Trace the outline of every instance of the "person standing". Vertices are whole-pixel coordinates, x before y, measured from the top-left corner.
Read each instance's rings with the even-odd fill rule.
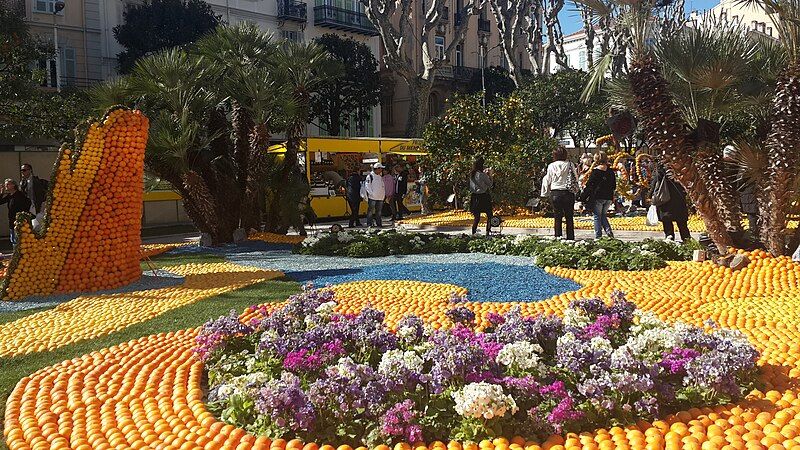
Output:
[[[27,163],[21,165],[20,172],[21,173],[20,190],[31,200],[30,212],[35,216],[36,224],[35,229],[43,222],[44,211],[46,207],[46,199],[49,182],[34,175],[32,166]]]
[[[382,208],[385,198],[385,188],[382,175],[384,167],[379,161],[373,165],[373,169],[371,173],[367,175],[365,182],[365,189],[368,203],[368,207],[366,220],[368,228],[374,224],[378,228],[382,227]]]
[[[11,178],[4,180],[3,193],[0,197],[0,204],[8,204],[8,217],[10,233],[10,238],[12,246],[16,246],[18,242],[15,229],[15,222],[17,214],[21,212],[29,212],[31,208],[31,200],[20,190],[16,181]]]
[[[487,215],[486,236],[490,235],[492,215],[492,203],[490,191],[493,185],[493,181],[489,170],[484,167],[484,158],[479,156],[475,159],[469,179],[469,188],[471,193],[470,204],[470,210],[474,217],[472,229],[472,235],[476,234],[480,219],[481,212]]]
[[[688,226],[688,207],[686,201],[686,191],[682,186],[671,178],[662,164],[658,163],[655,170],[650,194],[653,195],[655,191],[663,181],[669,193],[669,200],[661,205],[656,205],[657,214],[659,219],[662,222],[665,238],[675,240],[675,233],[673,222],[677,224],[682,242],[690,239],[691,235]]]
[[[345,195],[350,209],[349,227],[361,226],[359,215],[360,211],[361,196],[360,192],[361,188],[362,177],[357,168],[352,170],[346,181]]]
[[[419,195],[421,206],[421,214],[425,215],[430,214],[430,209],[428,203],[428,179],[426,174],[425,174],[423,166],[419,164],[418,169],[418,178],[416,182],[419,193]]]
[[[577,191],[577,171],[575,165],[567,160],[567,149],[560,145],[553,153],[553,162],[549,164],[544,178],[542,182],[541,197],[550,197],[554,210],[554,237],[562,237],[562,218],[566,223],[566,240],[575,240],[574,227],[574,213],[575,195]]]
[[[396,193],[397,182],[391,169],[386,169],[383,175],[383,179],[385,190],[385,205],[388,206],[390,213],[390,220],[393,221],[395,220],[397,213],[395,206],[394,200]]]
[[[609,166],[609,160],[607,154],[603,151],[599,151],[594,157],[595,167],[590,174],[585,187],[581,196],[581,201],[587,204],[591,209],[593,213],[595,238],[600,239],[604,231],[608,237],[614,237],[607,215],[608,210],[610,207],[614,198],[616,187],[616,176],[613,170]]]
[[[396,215],[395,220],[401,220],[404,218],[404,214],[409,214],[410,212],[405,206],[404,199],[408,192],[408,170],[405,169],[403,164],[398,164],[394,166],[396,178],[396,189],[394,198]]]

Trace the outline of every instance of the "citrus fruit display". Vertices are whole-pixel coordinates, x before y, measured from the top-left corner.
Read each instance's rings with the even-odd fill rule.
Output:
[[[574,434],[561,434],[534,441],[511,435],[478,442],[399,443],[394,450],[452,450],[677,449],[768,449],[795,448],[800,442],[800,340],[798,304],[800,300],[800,267],[786,258],[774,258],[755,251],[747,268],[735,271],[708,263],[671,262],[667,268],[644,272],[619,272],[547,268],[548,272],[580,282],[583,288],[534,303],[486,302],[459,303],[475,312],[481,326],[488,326],[488,313],[503,313],[517,305],[524,314],[562,313],[572,300],[599,296],[607,299],[615,288],[626,292],[628,300],[670,322],[677,320],[699,325],[710,319],[722,326],[742,331],[761,354],[758,364],[763,385],[737,404],[694,408],[653,421],[644,421]],[[292,450],[352,450],[348,445],[337,449],[324,442],[260,438],[213,418],[203,403],[203,364],[192,352],[197,329],[154,335],[48,367],[22,379],[12,393],[7,406],[4,434],[10,449],[51,448],[212,448]],[[432,286],[422,282],[385,280],[378,282],[360,281],[335,287],[340,312],[357,311],[367,303],[386,312],[386,322],[397,324],[410,311],[444,327],[449,326],[443,314],[453,306],[446,298],[452,286]],[[271,304],[248,309],[241,317],[243,323],[263,316],[281,305]],[[391,450],[379,445],[373,450]]]
[[[54,308],[35,313],[14,321],[0,324],[0,358],[51,350],[85,340],[103,336],[155,317],[170,310],[255,283],[283,276],[282,272],[264,270],[226,263],[209,263],[205,264],[192,264],[170,267],[170,272],[185,276],[182,285],[151,290],[98,295],[85,295],[61,304]]]
[[[47,208],[42,230],[33,232],[30,217],[15,224],[20,242],[16,248],[0,289],[0,299],[13,300],[35,295],[108,289],[131,283],[140,277],[139,253],[142,210],[144,149],[148,138],[148,120],[141,112],[122,108],[113,108],[99,121],[90,124],[79,146],[73,149],[63,145],[58,155],[47,196]]]
[[[305,238],[304,236],[296,235],[288,235],[266,232],[256,232],[248,235],[248,239],[261,241],[269,243],[280,244],[300,244]]]
[[[464,211],[447,211],[428,215],[409,218],[399,222],[403,224],[421,226],[454,227],[468,227],[472,225],[473,217],[471,213]],[[519,213],[503,217],[503,225],[511,228],[552,229],[554,219],[528,213]],[[646,225],[646,216],[636,216],[629,217],[619,216],[611,216],[609,221],[613,230],[628,231],[661,231],[661,225],[653,227]],[[706,231],[702,219],[696,215],[690,215],[688,225],[691,232],[700,233]],[[583,230],[593,230],[592,216],[575,216],[575,228]],[[798,221],[794,220],[789,222],[789,227],[795,229],[798,225]],[[481,223],[485,223],[485,218],[481,218]]]

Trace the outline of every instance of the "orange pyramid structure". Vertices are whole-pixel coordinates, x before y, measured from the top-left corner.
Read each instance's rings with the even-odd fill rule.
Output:
[[[19,214],[16,225],[19,241],[0,288],[0,299],[16,300],[31,296],[44,296],[53,294],[108,289],[131,283],[141,276],[139,261],[141,222],[143,203],[143,174],[144,152],[148,137],[148,120],[140,111],[118,107],[108,111],[102,120],[91,124],[77,150],[62,146],[51,179],[44,222],[40,230],[33,231],[30,214]]]

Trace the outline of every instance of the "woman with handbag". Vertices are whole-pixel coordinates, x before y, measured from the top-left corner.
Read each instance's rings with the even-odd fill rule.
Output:
[[[675,233],[673,222],[677,224],[682,242],[690,239],[691,235],[688,226],[688,207],[686,201],[686,191],[682,186],[671,178],[662,164],[658,163],[654,172],[654,176],[651,186],[651,205],[656,207],[658,219],[662,222],[665,238],[675,240]]]
[[[562,218],[566,223],[566,240],[575,240],[574,225],[574,207],[578,185],[578,177],[575,165],[567,159],[567,149],[560,145],[553,153],[553,162],[549,164],[544,178],[542,182],[541,197],[550,197],[554,210],[554,233],[557,238],[562,236]]]
[[[595,239],[600,239],[604,231],[608,237],[614,237],[610,223],[607,216],[608,210],[612,203],[614,198],[616,187],[616,176],[613,170],[609,166],[609,160],[607,154],[600,150],[594,157],[595,167],[591,172],[581,196],[580,200],[592,209],[594,222]]]

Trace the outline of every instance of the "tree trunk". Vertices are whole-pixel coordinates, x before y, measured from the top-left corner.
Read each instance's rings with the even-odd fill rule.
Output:
[[[234,160],[236,167],[236,184],[241,199],[244,199],[246,193],[248,173],[248,167],[250,151],[250,141],[249,137],[250,131],[254,126],[253,121],[249,113],[234,100],[231,115],[231,122],[234,133]],[[241,221],[241,215],[237,216],[237,222]]]
[[[800,164],[800,62],[794,61],[783,70],[777,79],[772,109],[772,126],[768,135],[766,145],[768,157],[768,177],[766,189],[761,192],[760,213],[762,224],[761,236],[769,251],[775,256],[783,255],[792,250],[786,246],[786,234],[787,224]]]
[[[412,80],[406,80],[408,85],[409,91],[410,102],[406,128],[406,137],[421,137],[428,118],[428,99],[432,85],[432,80],[423,79],[420,75]]]
[[[705,181],[700,175],[693,156],[694,146],[687,138],[688,128],[679,111],[672,100],[666,80],[662,76],[654,59],[648,55],[638,55],[632,62],[629,78],[634,96],[634,103],[641,119],[640,127],[644,132],[648,146],[653,150],[654,155],[661,155],[665,164],[675,179],[685,187],[689,197],[703,219],[709,235],[721,253],[726,253],[728,247],[734,243],[718,213]]]
[[[215,196],[204,178],[195,171],[188,171],[181,177],[183,182],[183,189],[181,193],[184,198],[184,205],[187,213],[200,230],[207,233],[211,236],[213,245],[233,242],[233,232],[238,226],[239,209],[240,203],[236,201],[230,201],[224,197]]]
[[[246,192],[242,200],[241,225],[247,231],[252,229],[260,230],[262,217],[265,206],[265,189],[270,180],[268,180],[269,164],[267,150],[270,136],[266,124],[257,124],[250,133],[250,151]]]
[[[698,176],[702,178],[719,217],[731,240],[738,248],[745,244],[743,240],[744,234],[742,223],[742,215],[739,197],[732,184],[725,169],[721,153],[717,145],[703,145],[698,150],[696,160],[696,166],[698,170]]]

